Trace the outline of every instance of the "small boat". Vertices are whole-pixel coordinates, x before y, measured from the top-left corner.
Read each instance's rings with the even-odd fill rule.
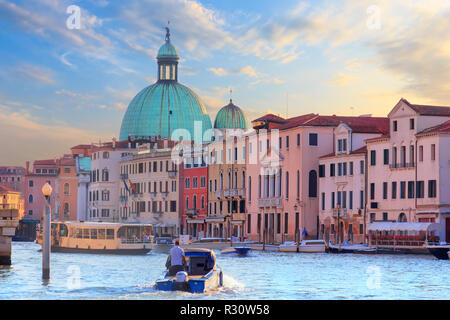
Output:
[[[363,244],[358,244],[352,245],[345,243],[341,244],[340,246],[337,244],[332,244],[330,241],[327,248],[327,252],[332,253],[344,253],[365,254],[374,254],[377,252],[375,248],[369,247]]]
[[[51,252],[74,253],[107,254],[145,255],[152,249],[152,224],[124,223],[90,222],[74,221],[70,221],[58,222],[56,221],[51,223]],[[43,237],[43,231],[39,231],[36,242],[42,245]]]
[[[169,270],[165,270],[163,278],[156,281],[155,286],[155,290],[170,291],[185,291],[193,293],[200,293],[223,286],[223,277],[222,270],[216,265],[216,257],[213,250],[201,248],[196,248],[194,249],[185,249],[185,256],[187,264],[187,270],[177,272],[176,275],[169,275]]]
[[[185,248],[191,249],[198,248],[204,248],[220,250],[230,247],[231,247],[231,243],[228,239],[222,238],[201,238],[197,240],[195,240],[187,244],[182,244],[182,247]]]
[[[280,245],[279,246],[279,251],[282,252],[298,252],[298,247],[296,242],[294,241],[287,241]]]
[[[449,252],[450,246],[450,244],[444,243],[442,243],[438,245],[429,245],[426,247],[430,253],[440,260],[448,260],[449,258],[450,250]]]
[[[249,252],[251,249],[250,247],[238,246],[234,247],[227,248],[221,251],[222,254],[235,254],[241,256],[247,256]]]
[[[318,240],[302,240],[298,248],[298,252],[305,253],[316,253],[325,252],[325,241],[320,239],[316,239]]]

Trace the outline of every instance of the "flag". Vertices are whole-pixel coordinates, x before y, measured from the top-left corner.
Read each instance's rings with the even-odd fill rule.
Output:
[[[129,184],[130,184],[130,188],[131,188],[133,193],[137,192],[136,191],[136,187],[135,184],[130,181],[132,180],[128,180]]]
[[[127,191],[127,192],[131,192],[130,191],[127,184],[125,180],[123,180],[125,188]]]

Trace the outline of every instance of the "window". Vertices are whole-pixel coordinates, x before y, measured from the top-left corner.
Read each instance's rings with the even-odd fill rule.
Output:
[[[176,202],[177,201],[174,200],[170,201],[170,212],[176,212]]]
[[[319,177],[325,177],[325,165],[319,165]]]
[[[316,133],[310,133],[309,136],[309,145],[312,146],[318,146],[318,134]]]
[[[435,160],[435,144],[431,144],[431,160]]]
[[[300,173],[297,169],[297,174],[296,189],[296,199],[299,199],[300,193]]]
[[[289,149],[289,136],[286,136],[286,149]]]
[[[247,234],[250,234],[251,232],[251,214],[248,214],[247,217]]]
[[[283,138],[279,137],[279,147],[280,151],[282,148],[282,139]]]
[[[288,232],[288,214],[289,213],[285,212],[285,222],[284,220],[285,224],[284,233],[287,234]]]
[[[64,195],[69,195],[70,191],[70,188],[69,183],[65,183],[63,189],[64,189],[63,193],[64,191]]]
[[[286,192],[286,199],[290,198],[289,197],[289,174],[290,173],[286,172],[286,190],[285,188]]]
[[[325,210],[325,201],[326,201],[325,197],[325,193],[323,191],[321,194],[321,210]]]
[[[71,171],[71,169],[69,168],[64,168],[64,173],[70,173]]]
[[[317,197],[317,174],[315,170],[311,170],[309,173],[309,197]]]
[[[376,152],[375,150],[371,150],[370,155],[370,162],[371,166],[377,165],[376,164]]]
[[[364,162],[362,159],[360,162],[360,174],[364,174]]]
[[[436,180],[429,180],[428,183],[428,197],[431,198],[435,198],[437,194],[437,189]]]
[[[335,208],[335,192],[332,192],[331,195],[331,208]]]
[[[352,176],[353,174],[353,162],[349,162],[349,175]]]
[[[414,119],[410,119],[410,130],[413,130],[415,126],[414,123]]]
[[[416,184],[416,197],[419,198],[424,198],[424,181],[417,181]]]
[[[353,209],[353,191],[349,191],[349,209]]]
[[[397,187],[397,181],[396,183],[395,181],[391,183],[391,197],[392,199],[396,199]]]
[[[383,221],[388,221],[388,213],[387,212],[383,212]]]
[[[384,159],[383,163],[386,165],[390,164],[389,163],[389,149],[384,149],[383,152],[383,161]]]
[[[405,181],[401,181],[400,184],[400,197],[401,199],[405,199],[406,195],[406,183]]]
[[[297,134],[297,146],[300,146],[300,134]]]
[[[330,174],[331,178],[333,176],[335,176],[335,164],[330,164]]]
[[[388,184],[387,182],[383,182],[383,199],[387,199],[388,188]]]
[[[250,175],[248,178],[248,201],[251,201],[252,188],[251,177]]]
[[[360,192],[360,209],[363,209],[364,207],[364,192],[362,189]]]
[[[198,188],[198,178],[197,177],[193,177],[192,183],[193,181],[193,186],[191,187],[195,188]]]
[[[31,203],[33,203],[33,196],[31,193],[28,198],[28,202]]]
[[[277,234],[280,234],[281,232],[281,215],[279,212],[277,215]]]
[[[338,176],[342,176],[342,163],[338,163]]]
[[[375,199],[375,183],[371,183],[370,186],[370,199],[373,200]]]
[[[33,180],[29,180],[29,187],[33,187],[34,185],[34,181]]]
[[[394,120],[393,123],[393,131],[397,131],[398,127],[397,124],[397,120]]]
[[[347,164],[345,161],[343,164],[343,176],[346,176],[347,174]]]
[[[423,160],[423,146],[419,146],[419,161],[422,162]]]
[[[409,199],[413,199],[414,197],[414,181],[408,181],[408,197]]]
[[[186,178],[185,181],[185,188],[188,189],[190,188],[190,178]]]
[[[206,186],[206,177],[204,176],[201,177],[201,182],[200,186],[201,188],[205,188]]]

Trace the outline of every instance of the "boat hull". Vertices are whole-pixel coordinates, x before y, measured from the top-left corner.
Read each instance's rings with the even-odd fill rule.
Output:
[[[251,248],[249,247],[231,247],[225,249],[220,253],[225,254],[232,254],[242,256],[246,256],[251,250]]]
[[[213,290],[223,286],[223,275],[221,269],[217,269],[212,271],[208,274],[204,276],[200,277],[188,277],[187,281],[183,282],[177,282],[175,277],[166,277],[163,279],[156,281],[155,288],[156,290],[167,291],[183,291],[193,293],[203,293],[206,291]]]
[[[73,253],[96,254],[104,254],[125,255],[144,255],[151,251],[151,248],[126,249],[93,249],[75,248],[52,246],[51,249],[52,252],[69,253]]]
[[[300,245],[298,249],[298,252],[303,253],[321,253],[325,252],[325,246],[304,246]]]
[[[438,259],[443,260],[449,260],[449,254],[450,254],[449,250],[450,248],[442,246],[443,247],[427,247],[428,251],[434,256]]]

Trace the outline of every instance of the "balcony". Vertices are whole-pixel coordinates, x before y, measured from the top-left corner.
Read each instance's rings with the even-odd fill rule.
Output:
[[[167,198],[169,192],[167,191],[163,191],[162,193],[161,191],[162,198],[165,199]]]
[[[142,199],[143,194],[141,193],[132,193],[132,198],[135,199]]]
[[[228,198],[232,198],[236,196],[237,194],[237,189],[228,189],[224,190],[224,197]]]
[[[338,214],[340,218],[347,218],[347,210],[346,208],[342,208],[338,209],[339,208],[334,208],[333,211],[333,217],[336,218],[338,217]]]
[[[198,215],[198,209],[194,208],[195,209],[186,209],[186,215],[190,217],[190,218],[194,218],[193,217]]]
[[[245,189],[243,188],[237,189],[238,193],[237,191],[239,197],[242,198],[246,197],[245,196]]]
[[[155,197],[156,199],[157,192],[149,192],[150,198],[154,199]]]
[[[389,166],[391,170],[392,169],[394,170],[399,169],[406,169],[413,168],[415,167],[415,163],[413,162],[409,163],[394,163]]]
[[[126,174],[120,174],[120,178],[123,180],[129,179],[128,178],[128,174],[124,173]]]
[[[169,178],[176,178],[177,174],[177,170],[169,170],[168,173]]]
[[[216,192],[216,196],[217,198],[221,198],[223,193],[223,190],[217,190]]]
[[[282,205],[282,198],[280,197],[276,197],[278,198],[270,198],[258,199],[258,204],[260,208],[265,207],[281,207]]]
[[[163,212],[161,211],[154,211],[153,214],[155,218],[158,218],[163,216]]]

